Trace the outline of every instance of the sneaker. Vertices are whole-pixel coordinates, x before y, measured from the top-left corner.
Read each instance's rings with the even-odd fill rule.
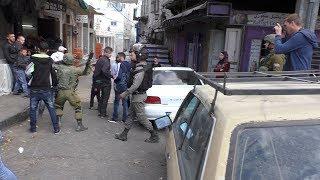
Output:
[[[57,129],[59,130],[55,130],[54,133],[56,135],[60,134],[61,130],[62,129]]]
[[[94,109],[92,108],[94,107],[89,107],[90,110]]]

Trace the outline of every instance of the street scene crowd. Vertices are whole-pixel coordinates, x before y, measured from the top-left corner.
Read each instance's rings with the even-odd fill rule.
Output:
[[[155,143],[159,142],[159,136],[152,124],[146,117],[144,106],[147,96],[146,92],[152,85],[153,68],[161,66],[156,57],[153,62],[147,62],[148,56],[148,50],[141,44],[136,44],[132,46],[129,52],[129,61],[125,52],[116,52],[116,56],[115,63],[111,63],[113,49],[110,47],[105,47],[101,56],[94,63],[93,58],[94,54],[92,51],[84,64],[75,65],[75,59],[80,58],[71,53],[57,41],[55,45],[55,51],[50,50],[49,43],[43,39],[30,49],[30,39],[26,38],[22,35],[16,35],[8,32],[6,45],[2,46],[5,58],[14,76],[14,82],[13,95],[21,95],[30,99],[30,125],[29,130],[32,134],[37,132],[37,122],[39,115],[41,115],[45,107],[47,108],[51,119],[53,132],[56,136],[63,130],[64,116],[64,107],[67,100],[74,109],[76,125],[75,131],[80,132],[88,130],[88,128],[83,122],[82,101],[77,92],[77,88],[80,76],[84,76],[92,74],[92,79],[90,99],[90,104],[89,108],[97,111],[97,116],[110,122],[121,122],[124,126],[122,132],[114,134],[114,138],[123,141],[128,141],[128,134],[133,125],[134,121],[140,122],[151,135],[144,142],[151,143]],[[257,71],[298,71],[311,69],[311,64],[313,49],[318,47],[316,35],[311,31],[303,28],[302,19],[296,14],[291,14],[285,18],[283,25],[276,24],[274,28],[274,33],[265,36],[265,46],[268,51],[260,61]],[[221,49],[218,62],[213,69],[214,72],[229,72],[230,68],[230,63],[228,59],[228,52]],[[107,109],[111,91],[115,93],[114,105],[112,114],[107,114]],[[2,174],[7,177],[1,179],[15,179],[15,175],[2,164],[1,169]],[[122,106],[122,115],[119,114],[119,106]],[[95,99],[97,100],[97,108],[96,110],[94,105]]]

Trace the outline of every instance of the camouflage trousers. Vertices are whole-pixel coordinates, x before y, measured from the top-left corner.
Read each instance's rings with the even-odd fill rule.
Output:
[[[61,117],[63,114],[63,110],[65,102],[68,101],[75,111],[75,119],[82,119],[82,115],[81,100],[77,93],[73,90],[59,90],[55,101],[55,105],[57,116]]]
[[[145,112],[145,107],[144,109],[145,103],[143,102],[131,102],[130,105],[130,114],[131,118],[128,118],[125,122],[125,128],[127,129],[131,129],[132,125],[133,125],[133,121],[136,120],[140,122],[146,129],[150,131],[153,130],[153,127],[151,123],[147,118]]]

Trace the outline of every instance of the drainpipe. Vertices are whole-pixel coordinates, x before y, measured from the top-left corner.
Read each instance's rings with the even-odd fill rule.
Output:
[[[304,27],[313,31],[315,30],[315,27],[318,16],[319,6],[320,0],[297,0],[296,5],[296,11],[302,19],[304,23]]]

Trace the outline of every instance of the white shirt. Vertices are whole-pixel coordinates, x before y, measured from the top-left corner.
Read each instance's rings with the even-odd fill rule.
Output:
[[[115,80],[117,78],[119,70],[121,63],[113,63],[111,66],[111,74]]]
[[[58,52],[53,53],[51,56],[51,58],[52,58],[54,62],[58,62],[63,60],[64,53],[58,51]]]

